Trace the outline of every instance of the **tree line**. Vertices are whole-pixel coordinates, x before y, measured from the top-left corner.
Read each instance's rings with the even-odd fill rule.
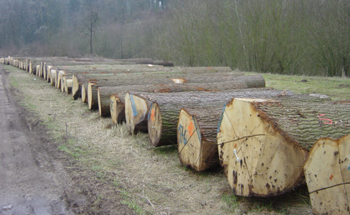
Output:
[[[146,57],[174,61],[176,65],[199,66],[229,66],[240,70],[287,74],[299,74],[333,76],[350,75],[350,1],[346,0],[237,0],[225,0],[219,1],[203,0],[44,0],[0,0],[0,53],[11,53],[24,55],[79,56],[94,55],[111,58],[125,58]]]

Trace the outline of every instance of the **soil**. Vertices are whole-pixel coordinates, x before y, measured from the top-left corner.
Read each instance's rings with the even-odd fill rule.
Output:
[[[15,214],[157,214],[161,215],[174,214],[312,214],[306,187],[302,187],[288,194],[274,198],[240,198],[233,195],[223,172],[220,168],[202,173],[197,173],[181,165],[178,159],[177,147],[173,146],[154,148],[149,145],[146,134],[130,136],[125,125],[111,126],[111,119],[99,117],[98,113],[88,110],[87,105],[58,91],[40,78],[14,68],[0,65],[1,76],[0,91],[0,119],[1,123],[0,158],[0,215]]]

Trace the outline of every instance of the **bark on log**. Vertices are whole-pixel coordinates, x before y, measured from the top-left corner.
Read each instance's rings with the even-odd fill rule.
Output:
[[[348,106],[320,100],[310,101],[311,97],[305,96],[294,96],[294,97],[278,101],[274,100],[244,99],[234,99],[227,104],[223,112],[219,128],[218,137],[220,163],[224,167],[226,176],[236,195],[245,196],[274,196],[282,194],[294,188],[303,182],[302,177],[303,174],[302,169],[308,150],[318,138],[329,136],[337,138],[345,134],[349,133],[349,127],[329,125],[330,121],[334,122],[343,120],[350,115],[350,107]]]
[[[350,205],[349,201],[350,197],[350,159],[349,155],[350,147],[350,134],[347,135],[335,140],[330,138],[322,138],[316,141],[316,142],[310,151],[309,156],[304,166],[305,177],[310,196],[313,213],[319,215],[324,214],[341,215],[350,213]]]
[[[125,119],[125,116],[120,116],[122,115],[120,114],[125,115],[122,111],[124,110],[124,98],[127,91],[125,91],[123,86],[119,87],[99,87],[97,88],[98,94],[98,107],[100,116],[105,117],[111,116],[113,124],[116,124],[118,121],[122,123],[122,119],[117,119],[121,117]],[[120,97],[123,93],[125,95],[121,96],[122,100]]]

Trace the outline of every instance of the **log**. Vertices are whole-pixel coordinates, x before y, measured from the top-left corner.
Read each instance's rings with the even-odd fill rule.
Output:
[[[64,75],[68,75],[66,71],[62,70],[58,70],[60,71],[56,72],[55,82],[55,86],[57,89],[61,89],[61,80]]]
[[[52,66],[48,65],[47,67],[46,76],[46,80],[49,84],[51,80],[51,70]]]
[[[152,64],[155,65],[161,65],[167,67],[173,67],[174,65],[175,64],[171,61],[162,61],[154,60]]]
[[[203,135],[199,128],[199,124],[196,116],[189,113],[184,109],[181,109],[179,116],[178,124],[177,129],[177,135],[178,151],[179,157],[181,164],[185,166],[190,167],[196,171],[203,171],[212,168],[217,167],[219,164],[218,152],[217,145],[215,139],[207,140]],[[209,126],[205,124],[202,128],[202,130],[204,126]],[[217,126],[214,126],[214,131]]]
[[[132,74],[123,72],[110,71],[100,72],[91,72],[79,73],[73,74],[73,84],[72,93],[73,99],[77,99],[79,94],[80,85],[85,81],[91,79],[100,79],[102,78],[97,76],[113,76],[118,77],[121,81],[119,85],[132,85],[139,84],[140,76],[141,75],[143,80],[143,84],[152,84],[152,81],[145,82],[145,75],[147,74],[147,79],[150,80],[174,79],[173,82],[178,81],[175,79],[186,79],[185,82],[206,83],[225,81],[235,81],[236,77],[243,76],[245,75],[241,72],[233,72],[227,67],[216,67],[208,69],[199,67],[201,68],[178,68],[170,70],[171,69],[145,68],[132,72]],[[266,86],[263,79],[261,76],[260,81],[263,80],[263,86]],[[153,82],[155,83],[161,83],[164,81]]]
[[[129,132],[129,133],[133,134],[139,131],[143,131],[145,132],[148,130],[147,125],[147,117],[150,105],[150,102],[140,96],[135,96],[131,93],[126,93],[125,98],[125,113],[126,125]]]
[[[304,165],[304,170],[312,207],[313,213],[319,215],[324,214],[341,215],[350,213],[350,207],[349,203],[350,195],[350,159],[349,155],[350,147],[350,133],[338,139],[324,138],[319,138],[310,151],[309,156]]]
[[[88,102],[88,98],[87,93],[88,95],[87,91],[87,87],[88,83],[87,84],[83,83],[85,84],[81,85],[81,100],[83,103],[87,103]]]
[[[142,84],[168,84],[172,84],[174,78],[180,76],[181,78],[185,76],[177,73],[172,74],[168,73],[167,74],[161,73],[158,74],[152,73],[150,74],[143,75],[140,77],[140,75],[132,76],[134,74],[121,74],[114,76],[115,75],[108,76],[108,80],[100,80],[94,81],[94,84],[88,84],[88,98],[89,108],[92,109],[98,108],[98,101],[97,88],[100,86],[110,86],[133,85],[139,83],[142,77]],[[229,87],[230,86],[237,88],[245,88],[245,84],[241,81],[235,81],[241,77],[234,76],[237,74],[231,75],[234,73],[217,73],[224,77],[218,77],[215,75],[209,73],[207,74],[186,74],[185,79],[193,83],[203,83],[211,77],[212,82],[218,81],[222,81],[227,79],[234,83],[230,83]],[[195,89],[194,85],[187,85],[181,89],[185,90],[193,88],[192,90],[204,89],[203,87],[210,84],[204,84],[199,87]],[[263,86],[265,86],[265,82],[262,76],[258,76],[263,80]],[[216,83],[216,89],[221,85]],[[93,87],[95,89],[89,89]],[[179,89],[181,87],[176,87]]]
[[[112,119],[113,124],[117,124],[118,120],[120,122],[124,121],[117,118],[121,118],[119,117],[125,118],[125,117],[119,115],[124,115],[126,114],[122,113],[124,109],[124,99],[123,97],[122,101],[119,96],[120,95],[124,93],[124,97],[126,92],[123,86],[120,87],[99,87],[97,88],[98,94],[98,107],[100,116],[104,117],[113,116]]]
[[[237,98],[227,103],[223,112],[217,137],[219,148],[219,153],[220,163],[224,168],[226,176],[235,195],[244,196],[275,196],[285,193],[299,185],[303,182],[302,178],[303,174],[302,169],[308,151],[316,140],[321,137],[339,137],[350,132],[346,126],[334,127],[334,124],[330,126],[327,118],[332,118],[333,122],[342,120],[350,115],[350,107],[342,104],[336,105],[332,102],[319,99],[315,99],[311,102],[312,97],[299,95],[285,99],[278,100],[255,99],[241,99]]]
[[[112,121],[113,124],[117,124],[120,123],[125,122],[125,94],[121,93],[117,93],[119,94],[111,94],[110,99],[110,113]]]
[[[252,79],[258,80],[262,83],[266,83],[265,82],[262,76],[258,75],[259,76],[244,76],[238,77],[235,81],[225,82],[201,83],[193,83],[175,84],[176,83],[169,84],[159,84],[137,85],[116,86],[102,87],[98,87],[98,102],[99,112],[101,116],[109,116],[112,112],[107,108],[113,108],[113,111],[118,111],[113,114],[112,120],[114,124],[118,121],[117,117],[121,116],[118,106],[111,107],[110,104],[111,101],[115,102],[115,105],[125,105],[121,101],[118,95],[122,93],[122,99],[124,102],[125,93],[136,89],[140,92],[175,92],[198,91],[215,91],[235,89],[240,89],[247,88],[247,85],[245,84],[245,80]],[[116,95],[111,99],[112,94]],[[260,84],[256,84],[257,86]]]
[[[55,81],[56,83],[57,70],[55,69],[51,69],[50,72],[49,80],[51,81],[49,81],[53,87],[54,86],[56,85]]]
[[[142,116],[151,114],[147,111],[151,108],[158,106],[161,113],[157,113],[156,109],[154,110],[156,114],[161,115],[162,121],[157,122],[157,125],[153,125],[147,129],[148,133],[156,132],[159,136],[151,141],[151,145],[158,146],[168,143],[166,142],[176,142],[176,138],[172,139],[167,138],[167,136],[176,137],[176,131],[178,120],[177,116],[181,108],[186,108],[203,107],[205,108],[210,106],[214,107],[218,106],[220,111],[223,104],[229,99],[233,97],[250,97],[259,95],[264,96],[276,96],[282,92],[269,89],[243,89],[241,90],[235,90],[215,92],[205,92],[201,91],[195,92],[167,93],[141,93],[133,92],[133,98],[135,101],[135,108],[137,111],[136,117],[134,117],[130,100],[130,96],[125,96],[125,118],[129,129],[137,128],[139,123],[143,123],[138,115]],[[172,134],[166,134],[165,132],[170,126],[173,130],[168,131]],[[150,128],[158,128],[154,130],[150,130]],[[164,127],[162,122],[165,118]],[[130,130],[130,134],[135,131]],[[149,119],[141,118],[146,121]],[[157,131],[161,128],[162,132]],[[151,135],[155,137],[158,135]]]
[[[62,77],[61,80],[61,91],[64,92],[65,92],[69,94],[71,93],[72,85],[72,76],[70,75],[66,75]]]

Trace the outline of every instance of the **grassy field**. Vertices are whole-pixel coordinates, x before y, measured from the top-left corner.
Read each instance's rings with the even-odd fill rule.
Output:
[[[146,134],[129,135],[125,125],[112,126],[109,118],[100,118],[97,112],[88,110],[87,106],[78,100],[72,100],[70,96],[63,94],[44,81],[21,70],[6,65],[6,70],[10,72],[10,79],[13,86],[18,91],[17,95],[21,100],[21,105],[33,113],[28,120],[34,122],[38,120],[49,130],[44,135],[59,146],[54,149],[63,154],[65,161],[65,168],[72,177],[78,192],[87,196],[90,202],[89,213],[108,214],[117,211],[123,206],[127,207],[137,214],[269,214],[311,214],[311,208],[306,185],[282,196],[271,198],[244,198],[233,195],[221,168],[203,173],[197,173],[181,165],[178,159],[177,146],[171,146],[156,148],[150,146]],[[268,87],[279,89],[287,89],[297,93],[319,93],[328,95],[334,100],[349,100],[350,79],[346,79],[263,74]],[[301,82],[304,78],[308,82]]]
[[[271,87],[276,89],[283,90],[287,89],[297,94],[317,93],[327,95],[334,101],[341,100],[345,100],[350,101],[350,78],[330,77],[305,76],[267,74],[262,74],[265,79],[267,87]],[[255,73],[248,72],[245,74],[250,75],[257,74],[259,73]]]

